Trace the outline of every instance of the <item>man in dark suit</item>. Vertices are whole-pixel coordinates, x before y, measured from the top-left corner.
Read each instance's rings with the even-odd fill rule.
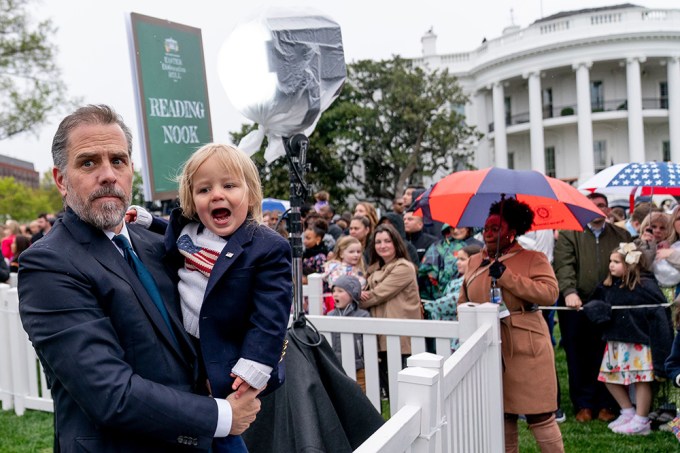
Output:
[[[254,419],[259,407],[256,390],[250,390],[239,398],[214,399],[206,395],[204,372],[197,359],[195,349],[182,327],[175,284],[166,271],[161,238],[134,225],[126,226],[123,219],[131,198],[133,172],[130,131],[115,112],[107,106],[85,106],[61,121],[53,141],[54,179],[63,198],[66,212],[49,234],[21,255],[18,289],[21,319],[43,365],[55,404],[55,452],[141,452],[208,451],[214,437],[242,433]],[[152,284],[128,263],[114,236],[124,236],[153,279]]]

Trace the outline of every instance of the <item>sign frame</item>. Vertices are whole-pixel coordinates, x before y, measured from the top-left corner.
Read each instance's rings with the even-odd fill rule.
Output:
[[[196,149],[205,144],[213,141],[212,127],[201,29],[132,12],[128,21],[128,32],[135,85],[136,103],[139,123],[145,199],[149,201],[175,199],[178,194],[176,178],[182,165]]]

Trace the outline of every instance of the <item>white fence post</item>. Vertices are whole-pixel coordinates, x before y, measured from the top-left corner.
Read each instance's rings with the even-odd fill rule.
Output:
[[[10,346],[11,341],[9,325],[10,321],[9,306],[7,298],[7,293],[10,287],[8,284],[0,284],[0,400],[3,410],[8,410],[13,408],[13,398],[12,371],[13,365]]]
[[[441,427],[437,414],[439,410],[438,385],[440,378],[440,374],[437,370],[417,367],[408,367],[398,373],[399,399],[399,407],[410,406],[416,406],[421,408],[420,419],[420,434],[413,444],[411,451],[415,453],[438,453],[437,446],[441,444]]]
[[[477,319],[477,312],[478,304],[468,302],[457,306],[459,329],[459,338],[461,344],[468,339],[476,330],[478,326]]]
[[[307,276],[308,286],[307,296],[308,294],[308,311],[309,315],[323,315],[323,283],[322,274],[315,273]]]
[[[483,410],[487,415],[487,426],[492,427],[497,427],[496,431],[496,435],[490,437],[491,445],[491,451],[498,452],[504,451],[504,428],[502,366],[501,348],[500,325],[498,314],[498,306],[490,303],[485,303],[477,307],[477,327],[487,324],[491,326],[492,338],[483,358],[488,375],[501,377],[501,379],[490,379],[486,380],[486,391],[489,396],[488,402],[497,402],[497,404],[491,404]]]
[[[27,341],[27,336],[22,327],[19,315],[19,304],[17,288],[13,288],[7,292],[7,296],[9,317],[9,327],[10,343],[12,366],[12,378],[14,398],[14,407],[16,415],[23,415],[26,407],[26,398],[28,394],[28,380],[27,363],[28,352],[26,347]]]
[[[436,412],[435,417],[438,427],[447,422],[443,413],[442,402],[443,402],[442,381],[441,377],[443,372],[444,357],[429,353],[421,353],[407,358],[407,363],[408,367],[419,367],[435,371],[439,374],[440,378],[436,382]],[[436,451],[446,452],[450,451],[447,440],[447,436],[440,434],[437,436]]]

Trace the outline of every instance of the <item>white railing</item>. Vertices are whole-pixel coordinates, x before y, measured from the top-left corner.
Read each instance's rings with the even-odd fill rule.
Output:
[[[459,322],[444,321],[330,317],[320,315],[323,296],[320,276],[312,275],[303,291],[308,300],[310,315],[306,318],[332,343],[331,332],[340,333],[343,366],[348,376],[356,380],[354,334],[363,334],[366,395],[377,410],[381,411],[381,400],[378,367],[377,335],[386,336],[391,419],[357,451],[364,452],[427,451],[437,452],[501,451],[503,445],[502,390],[497,307],[489,304],[477,305],[469,304],[459,307]],[[52,412],[53,407],[44,374],[19,319],[17,289],[0,284],[0,398],[3,410],[14,409],[17,415],[22,415],[26,408]],[[412,356],[408,358],[406,369],[402,370],[400,336],[411,336]],[[450,338],[461,339],[461,347],[452,355],[450,348]],[[437,355],[426,353],[426,338],[432,338]]]
[[[9,285],[0,283],[0,399],[3,410],[13,409],[17,415],[23,415],[26,409],[30,409],[53,412],[53,404],[44,373],[26,333],[23,329],[19,316],[19,304],[16,286],[16,274],[12,274]]]
[[[441,356],[425,353],[412,356],[408,360],[408,367],[398,373],[399,410],[355,452],[362,453],[385,452],[503,452],[504,446],[500,344],[500,333],[497,307],[488,303],[481,305],[465,304],[458,309],[460,325],[466,328],[460,330],[462,345],[452,356],[445,360]]]

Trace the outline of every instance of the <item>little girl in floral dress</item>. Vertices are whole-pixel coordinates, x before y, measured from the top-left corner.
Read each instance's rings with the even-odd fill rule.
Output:
[[[644,267],[642,252],[633,243],[623,243],[610,254],[609,275],[596,289],[589,305],[595,303],[602,307],[599,318],[603,321],[604,339],[607,343],[598,378],[604,383],[621,408],[620,416],[608,425],[613,432],[630,435],[646,435],[652,432],[648,416],[653,399],[651,383],[657,378],[665,377],[664,360],[669,355],[673,337],[672,327],[668,310],[664,307],[610,309],[617,306],[658,305],[665,304],[666,300],[654,279],[648,277],[639,271]],[[636,407],[630,401],[628,385],[635,385]]]

